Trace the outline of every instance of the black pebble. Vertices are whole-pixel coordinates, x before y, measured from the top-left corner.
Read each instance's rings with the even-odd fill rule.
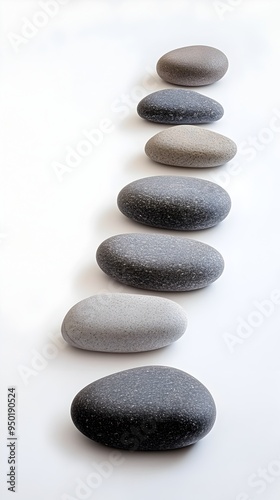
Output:
[[[140,117],[153,122],[172,125],[197,124],[209,123],[220,119],[224,113],[223,107],[216,101],[195,91],[180,89],[165,89],[153,93],[145,97],[138,103],[137,111]]]
[[[192,376],[180,370],[164,366],[144,366],[123,371],[107,376],[92,383],[80,391],[74,399],[71,408],[71,416],[74,424],[80,432],[89,438],[104,445],[125,450],[148,451],[168,450],[186,447],[196,442],[205,436],[211,429],[214,424],[216,416],[216,410],[214,400],[205,386]]]

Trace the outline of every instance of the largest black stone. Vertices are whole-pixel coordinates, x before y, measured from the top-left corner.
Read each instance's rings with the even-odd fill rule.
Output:
[[[184,237],[156,234],[131,233],[117,235],[107,239],[98,247],[96,255],[97,263],[104,272],[121,283],[138,288],[165,292],[194,290],[204,287],[215,281],[222,273],[224,266],[224,262],[220,253],[212,247],[203,243]]]
[[[189,374],[174,368],[163,366],[144,366],[123,371],[107,376],[92,383],[80,391],[74,399],[71,408],[71,415],[73,422],[80,432],[92,440],[105,445],[126,450],[151,451],[181,448],[193,444],[205,436],[211,429],[215,421],[216,413],[215,403],[210,393],[203,384]]]
[[[212,122],[220,119],[224,113],[223,107],[216,101],[195,91],[180,89],[164,89],[150,94],[142,99],[138,104],[137,111],[140,117],[153,122],[172,125],[195,124],[203,124]]]

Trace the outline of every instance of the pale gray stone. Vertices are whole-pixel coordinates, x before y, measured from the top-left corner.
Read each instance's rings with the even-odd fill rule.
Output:
[[[169,128],[158,133],[149,140],[145,147],[145,151],[148,157],[157,162],[171,166],[193,168],[204,168],[220,166],[229,161],[234,157],[237,151],[237,146],[231,139],[216,132],[199,127],[187,125],[182,125]]]
[[[146,295],[136,295],[121,293],[105,293],[92,296],[81,301],[72,307],[66,315],[62,325],[62,335],[66,342],[75,347],[93,351],[126,353],[148,351],[164,347],[179,339],[185,332],[187,325],[186,313],[180,305],[168,299]]]

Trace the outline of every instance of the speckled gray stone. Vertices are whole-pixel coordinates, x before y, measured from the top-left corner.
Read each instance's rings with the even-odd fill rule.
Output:
[[[216,101],[197,92],[191,90],[179,89],[165,89],[153,93],[145,97],[139,103],[137,109],[139,116],[149,121],[158,123],[174,125],[191,124],[198,124],[209,123],[220,119],[224,113],[222,106]]]
[[[164,347],[179,339],[185,332],[187,325],[186,313],[183,308],[173,301],[164,298],[145,295],[136,295],[121,293],[116,294],[109,293],[95,295],[81,301],[72,307],[66,315],[62,325],[62,336],[71,345],[78,348],[95,351],[110,352],[118,352],[122,353],[148,351]]]
[[[174,176],[155,176],[137,180],[127,185],[120,191],[117,201],[119,209],[123,214],[137,222],[154,227],[178,230],[199,230],[211,227],[222,221],[229,213],[231,206],[231,199],[225,190],[216,184],[205,180],[192,177]]]
[[[208,389],[200,382],[189,374],[175,368],[163,366],[144,366],[119,372],[100,379],[88,385],[77,394],[72,403],[71,410],[71,416],[74,424],[80,432],[92,440],[107,446],[132,451],[154,451],[178,449],[195,443],[207,435],[213,426],[216,418],[216,409],[214,401]]]
[[[219,166],[231,160],[235,155],[237,151],[237,146],[231,139],[215,132],[199,127],[186,125],[171,127],[158,133],[147,142],[145,149],[147,156],[156,162],[172,166],[192,168],[206,168]]]
[[[158,74],[163,80],[172,84],[186,86],[201,86],[211,84],[221,79],[225,74],[228,68],[228,60],[224,53],[217,49],[212,47],[200,45],[192,46],[179,48],[171,51],[162,56],[157,63],[157,70]]]
[[[210,246],[200,242],[183,237],[158,234],[129,233],[117,235],[107,239],[98,247],[96,255],[97,263],[104,272],[121,283],[138,288],[157,291],[185,291],[197,289],[204,287],[215,281],[222,273],[224,266],[224,261],[219,252]]]

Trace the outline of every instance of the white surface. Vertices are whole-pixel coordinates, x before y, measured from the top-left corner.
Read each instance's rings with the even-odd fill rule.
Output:
[[[16,50],[11,41],[11,33],[20,35],[25,18],[32,20],[42,8],[37,2],[1,0],[1,93],[0,130],[1,144],[0,242],[2,323],[1,332],[1,471],[7,472],[6,423],[5,413],[7,386],[16,384],[18,392],[18,500],[129,499],[224,500],[275,500],[280,493],[279,400],[280,364],[280,304],[269,305],[267,315],[257,314],[257,301],[269,300],[274,290],[280,290],[279,236],[280,184],[279,2],[266,0],[180,1],[72,1],[60,6],[57,14]],[[229,217],[216,228],[189,235],[217,248],[225,258],[226,268],[222,277],[210,287],[193,293],[161,294],[180,303],[188,313],[189,327],[184,337],[172,346],[155,352],[130,355],[93,354],[58,345],[54,352],[51,336],[60,337],[60,325],[65,314],[74,303],[92,294],[104,291],[144,292],[115,284],[100,271],[95,261],[95,249],[106,237],[123,232],[152,230],[126,220],[116,209],[116,196],[124,185],[137,178],[162,174],[193,175],[217,182],[229,191],[233,204]],[[68,409],[75,394],[88,383],[113,372],[147,364],[170,365],[184,370],[195,376],[209,388],[217,404],[218,416],[212,432],[194,447],[167,453],[121,453],[120,463],[108,469],[105,477],[91,475],[102,462],[112,459],[112,451],[85,438],[73,427]],[[201,171],[163,167],[148,160],[142,151],[146,141],[163,127],[150,124],[137,117],[135,107],[142,96],[168,86],[155,75],[154,68],[159,57],[169,50],[191,44],[207,44],[223,50],[229,58],[231,68],[220,82],[197,90],[221,102],[225,109],[225,117],[208,128],[229,136],[239,144],[239,154],[231,164],[235,174],[228,173],[230,166]],[[53,168],[54,161],[64,163],[68,147],[75,148],[84,137],[83,131],[98,128],[103,119],[111,119],[114,129],[74,168],[58,179]],[[248,339],[237,337],[238,324],[248,320],[258,325],[247,329]],[[11,497],[2,474],[0,489],[2,500]],[[230,350],[225,339],[226,332],[241,341]],[[91,480],[93,487],[77,491],[77,485]],[[33,369],[24,381],[19,371]],[[255,146],[247,143],[258,136]]]

